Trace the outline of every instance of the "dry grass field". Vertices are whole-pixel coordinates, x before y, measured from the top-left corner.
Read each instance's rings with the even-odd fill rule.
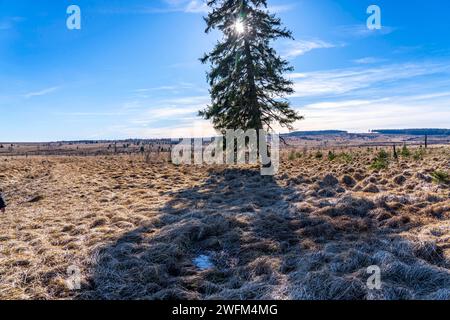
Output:
[[[9,206],[5,214],[0,214],[0,299],[376,299],[450,299],[450,187],[447,174],[450,169],[450,148],[438,146],[421,153],[418,149],[410,149],[411,154],[380,161],[375,149],[356,148],[329,154],[310,151],[284,152],[279,174],[274,177],[261,177],[257,167],[215,167],[175,166],[169,163],[148,163],[140,156],[58,157],[0,158],[0,183]],[[381,268],[382,290],[368,290],[366,268],[375,264]],[[68,266],[75,266],[81,270],[81,290],[69,290],[66,282]],[[201,255],[208,257],[213,267],[202,269],[193,262]]]

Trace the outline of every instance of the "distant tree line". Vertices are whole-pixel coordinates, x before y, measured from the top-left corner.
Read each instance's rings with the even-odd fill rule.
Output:
[[[372,130],[372,133],[386,134],[395,135],[416,135],[439,136],[443,136],[450,135],[450,129],[391,129],[387,130],[382,129],[384,130]]]
[[[162,144],[166,145],[177,144],[178,142],[171,139],[128,139],[124,140],[84,140],[62,141],[56,142],[60,145],[67,144],[65,145],[84,144],[88,145],[97,144],[120,144],[129,146],[133,144],[136,145],[147,144]]]

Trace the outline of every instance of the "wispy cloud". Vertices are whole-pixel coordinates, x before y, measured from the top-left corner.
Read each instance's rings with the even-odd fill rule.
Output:
[[[306,73],[299,73],[291,74],[290,77],[294,82],[295,93],[291,97],[309,97],[341,95],[363,89],[372,88],[377,85],[389,83],[393,83],[397,81],[411,79],[417,77],[431,75],[446,74],[450,74],[450,67],[448,64],[430,63],[407,63],[403,64],[394,64],[370,68],[352,68],[331,70]]]
[[[381,127],[386,128],[417,126],[426,125],[447,127],[449,118],[450,88],[445,91],[438,88],[431,90],[427,87],[422,86],[422,91],[407,91],[402,81],[406,79],[426,79],[437,74],[444,75],[450,72],[450,66],[446,63],[417,62],[413,63],[393,64],[369,67],[360,67],[292,74],[289,77],[294,80],[296,92],[292,97],[293,107],[298,106],[300,99],[310,101],[297,110],[307,119],[296,124],[296,129],[308,130],[325,129],[345,129],[351,131],[363,132],[371,128]],[[129,137],[151,137],[166,138],[212,136],[215,132],[210,122],[204,121],[197,116],[197,112],[210,103],[210,98],[207,94],[193,95],[190,88],[185,88],[184,93],[170,98],[159,98],[137,99],[130,102],[131,109],[127,109],[120,126],[115,128],[114,135]],[[152,95],[153,92],[174,90],[178,85],[168,85],[136,89],[135,93]],[[385,84],[393,84],[394,91],[386,90]],[[412,96],[407,96],[408,92],[419,92]],[[398,96],[391,94],[398,91]]]
[[[345,38],[365,38],[373,36],[387,35],[395,31],[396,28],[389,26],[382,26],[381,30],[374,29],[376,30],[371,30],[364,24],[359,24],[355,25],[346,25],[337,27],[334,32],[337,36]]]
[[[131,122],[135,124],[148,124],[163,120],[166,121],[181,121],[189,119],[195,119],[199,110],[204,109],[209,102],[210,104],[210,96],[186,96],[184,97],[177,97],[169,99],[165,99],[145,102],[143,105],[147,104],[152,106],[145,108],[144,106],[140,112],[131,119]]]
[[[24,94],[24,97],[28,99],[29,98],[40,96],[43,96],[51,93],[54,92],[60,88],[58,87],[51,87],[39,91],[31,92]]]
[[[140,114],[136,119],[131,120],[131,123],[136,124],[147,124],[154,123],[158,121],[164,120],[168,121],[173,120],[179,121],[187,119],[191,119],[196,116],[197,112],[200,110],[198,106],[192,106],[184,107],[175,106],[171,107],[160,107],[147,109],[144,113]]]
[[[186,5],[185,3],[184,11],[190,13],[206,13],[210,10],[209,9],[206,4],[205,1],[199,0],[190,0]]]
[[[113,117],[118,116],[122,116],[126,114],[127,113],[121,112],[69,112],[65,113],[63,112],[60,112],[56,113],[53,114],[57,115],[67,116],[84,117],[100,117],[109,116]]]
[[[197,86],[191,83],[186,82],[182,82],[172,85],[165,85],[146,88],[140,88],[133,91],[137,98],[150,98],[156,95],[163,94],[167,95],[168,93],[176,95],[182,93],[187,90],[199,92],[207,92],[207,89],[197,85]]]
[[[194,13],[198,14],[199,13],[203,14],[208,12],[208,8],[205,1],[201,0],[164,0],[165,5],[161,6],[141,6],[129,7],[131,6],[124,7],[102,8],[99,12],[103,14],[151,14],[172,13],[177,12]]]
[[[339,109],[343,108],[356,107],[364,106],[373,103],[373,101],[367,100],[345,100],[343,101],[339,101],[323,102],[313,103],[306,106],[305,107],[306,109],[315,110],[327,110],[339,108]]]
[[[198,111],[205,108],[210,102],[210,97],[207,95],[189,96],[191,95],[182,95],[171,98],[153,99],[137,99],[126,102],[122,106],[115,110],[101,112],[66,112],[56,113],[56,115],[79,118],[83,119],[101,117],[110,117],[120,121],[120,124],[114,125],[92,135],[92,137],[101,138],[106,138],[110,136],[116,137],[170,138],[212,136],[215,132],[210,122],[202,119],[198,117]],[[171,90],[172,86],[168,85],[159,87],[138,89],[134,91],[141,92],[150,92],[156,90]]]
[[[362,58],[353,60],[354,63],[359,64],[374,64],[384,62],[386,61],[386,59],[374,57],[366,57]]]
[[[320,49],[325,49],[338,47],[342,47],[343,44],[338,45],[318,39],[313,39],[311,40],[301,40],[288,42],[282,49],[282,53],[283,57],[288,58],[295,58],[303,55],[313,50]]]
[[[287,12],[295,9],[296,5],[296,3],[291,3],[287,4],[271,5],[268,5],[268,11],[275,14],[280,13]]]
[[[165,6],[154,6],[126,7],[103,8],[99,13],[108,14],[151,14],[166,13],[181,12],[199,14],[207,14],[210,10],[206,3],[206,0],[164,0]],[[291,3],[289,4],[283,4],[268,6],[268,10],[272,13],[280,13],[288,11],[293,10],[296,4]]]
[[[206,3],[206,0],[165,0],[165,2],[169,4],[169,8],[173,10],[182,11],[189,13],[208,13],[209,9]],[[295,7],[295,4],[290,4],[268,5],[268,10],[272,13],[280,13],[285,12],[291,10]]]
[[[296,125],[303,130],[332,129],[343,129],[355,132],[363,132],[369,129],[380,128],[436,127],[449,127],[450,111],[448,107],[450,100],[450,92],[434,92],[426,95],[418,95],[386,97],[382,99],[366,100],[337,100],[324,103],[315,103],[307,105],[299,110],[305,116],[305,120]]]
[[[217,133],[209,121],[197,119],[197,120],[184,121],[175,125],[161,125],[157,127],[147,127],[123,126],[114,128],[115,130],[114,135],[118,134],[123,136],[130,137],[157,138],[166,138],[177,139],[181,137],[185,138],[206,137],[211,137],[217,135]]]

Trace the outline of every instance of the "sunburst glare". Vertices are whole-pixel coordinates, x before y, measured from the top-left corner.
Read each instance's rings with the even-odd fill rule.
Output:
[[[240,20],[239,20],[237,21],[236,21],[234,26],[235,30],[238,34],[242,34],[245,33],[245,28],[246,30],[244,22]]]

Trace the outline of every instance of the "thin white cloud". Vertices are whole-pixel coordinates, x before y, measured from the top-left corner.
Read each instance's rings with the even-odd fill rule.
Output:
[[[152,127],[144,127],[126,126],[115,129],[114,136],[118,134],[123,136],[130,137],[155,138],[169,138],[173,139],[184,138],[211,137],[217,134],[212,125],[209,121],[197,119],[193,121],[185,121],[178,124],[177,125]]]
[[[363,106],[373,103],[373,101],[367,100],[348,100],[344,101],[340,101],[324,102],[313,103],[305,106],[305,109],[318,110],[326,110],[340,108],[356,107]]]
[[[449,92],[436,92],[425,95],[415,95],[400,97],[387,97],[383,99],[355,101],[357,100],[343,100],[331,101],[326,103],[305,105],[307,106],[298,110],[305,116],[305,120],[297,123],[295,127],[304,130],[310,130],[343,129],[352,132],[365,132],[370,129],[383,128],[439,127],[450,127],[450,108],[448,108],[450,101],[450,97]],[[430,99],[424,99],[426,96]]]
[[[279,13],[288,12],[294,9],[296,5],[295,3],[292,3],[288,4],[272,5],[268,5],[268,11],[271,13],[275,13],[275,14]]]
[[[167,6],[156,7],[152,6],[130,7],[126,8],[122,7],[108,8],[104,8],[98,11],[99,13],[106,14],[149,14],[166,13],[181,12],[197,14],[207,14],[210,10],[206,3],[206,0],[164,0]],[[280,13],[292,10],[296,6],[292,2],[291,4],[269,5],[268,8],[269,12],[274,13]]]
[[[353,132],[366,132],[370,129],[383,128],[432,127],[450,127],[450,110],[448,106],[450,102],[450,91],[448,92],[435,92],[419,95],[386,97],[381,99],[365,100],[332,100],[325,102],[312,103],[297,109],[306,118],[293,126],[298,130],[314,130],[341,129]],[[217,134],[210,122],[193,117],[189,114],[197,111],[196,107],[186,108],[177,107],[167,109],[163,108],[148,111],[158,120],[154,122],[144,121],[140,123],[129,123],[115,130],[113,134],[129,137],[160,138],[201,137],[210,137]],[[162,123],[158,121],[167,117],[174,117],[178,120],[173,124]],[[287,132],[283,128],[275,127],[278,132]]]
[[[88,117],[111,116],[111,117],[118,116],[122,116],[126,114],[123,112],[68,112],[66,113],[53,113],[56,115],[71,116],[84,117]]]
[[[313,39],[311,40],[301,40],[289,42],[282,50],[282,56],[286,58],[295,58],[303,55],[313,50],[319,49],[323,49],[334,48],[338,46],[344,46],[342,45],[337,45],[318,39]]]
[[[415,63],[392,64],[373,67],[363,67],[290,74],[291,78],[294,82],[296,92],[292,97],[299,97],[303,100],[308,99],[310,103],[296,109],[305,116],[305,120],[297,123],[294,128],[304,130],[342,129],[354,132],[364,132],[370,129],[381,128],[434,127],[450,127],[450,83],[446,80],[450,72],[450,66],[446,63],[415,62]]]
[[[362,58],[353,60],[354,63],[363,65],[368,64],[375,64],[383,62],[387,61],[386,60],[386,59],[374,57],[366,57]]]
[[[188,13],[200,13],[204,14],[209,12],[209,9],[207,5],[205,0],[164,0],[169,4],[171,9],[181,11]],[[269,4],[268,8],[269,12],[274,13],[280,13],[288,11],[294,8],[295,4],[279,4],[281,5],[276,5],[270,6]]]
[[[169,99],[163,100],[162,101],[163,103],[171,105],[204,105],[210,103],[210,97],[206,95],[203,95],[199,96],[195,96],[177,97]]]
[[[209,9],[205,2],[200,0],[190,0],[186,5],[184,9],[185,12],[192,13],[206,13],[210,10]]]
[[[425,86],[413,96],[390,96],[384,85],[418,77],[450,73],[450,66],[445,63],[418,63],[391,64],[367,68],[362,67],[289,74],[290,78],[294,80],[296,92],[292,97],[308,98],[310,102],[297,110],[307,119],[296,124],[296,129],[306,130],[329,129],[341,129],[362,132],[379,127],[387,128],[419,126],[424,125],[432,127],[439,126],[448,127],[450,94],[450,89],[444,90],[445,86],[440,89],[428,90]],[[210,97],[206,95],[187,95],[170,98],[135,100],[132,105],[140,106],[129,113],[123,127],[116,133],[129,137],[147,137],[166,138],[210,136],[215,132],[210,122],[201,120],[196,113],[210,103]],[[148,93],[154,90],[170,90],[177,85],[166,85],[159,87],[136,89],[140,93]],[[400,84],[393,91],[406,92],[404,84]],[[297,105],[298,100],[293,99],[293,106]],[[277,126],[276,130],[284,131]]]
[[[350,25],[340,26],[334,29],[334,33],[338,36],[346,38],[365,38],[369,37],[374,36],[388,35],[396,30],[396,28],[388,26],[384,26],[379,30],[376,29],[372,30],[368,28],[365,24],[360,24],[356,25]]]
[[[133,91],[133,93],[137,95],[137,97],[142,98],[150,98],[152,94],[163,92],[182,93],[182,91],[186,90],[187,89],[193,89],[196,91],[205,91],[205,89],[199,87],[194,85],[195,84],[184,82],[182,82],[175,85],[165,85],[153,87],[145,88],[140,88]]]
[[[178,88],[177,86],[158,86],[160,87],[144,88],[134,90],[135,93],[139,93],[155,91],[161,91],[174,90]]]
[[[28,99],[29,98],[40,96],[43,96],[54,92],[60,88],[58,87],[51,87],[39,91],[31,92],[24,94],[24,97]]]
[[[175,120],[178,121],[183,120],[187,118],[192,118],[200,110],[202,106],[198,106],[178,107],[174,106],[172,107],[164,107],[152,108],[147,110],[136,118],[130,121],[131,123],[136,124],[148,124],[157,122],[162,120],[171,121]]]
[[[131,117],[130,122],[136,125],[143,125],[154,124],[161,121],[166,122],[177,122],[196,119],[198,111],[204,109],[210,102],[210,96],[181,96],[168,99],[155,100],[151,100],[143,102],[139,102],[140,109],[134,108],[134,115]]]
[[[294,88],[295,92],[291,97],[311,97],[346,94],[358,90],[370,88],[376,85],[398,81],[423,76],[446,73],[450,73],[450,67],[448,64],[424,63],[407,63],[403,64],[394,64],[370,68],[353,68],[305,73],[294,73],[289,76],[294,82]]]
[[[124,7],[115,7],[103,8],[97,12],[103,14],[147,14],[170,13],[181,12],[190,13],[203,14],[208,12],[208,8],[206,4],[203,0],[164,0],[165,5],[161,6],[146,6]]]

